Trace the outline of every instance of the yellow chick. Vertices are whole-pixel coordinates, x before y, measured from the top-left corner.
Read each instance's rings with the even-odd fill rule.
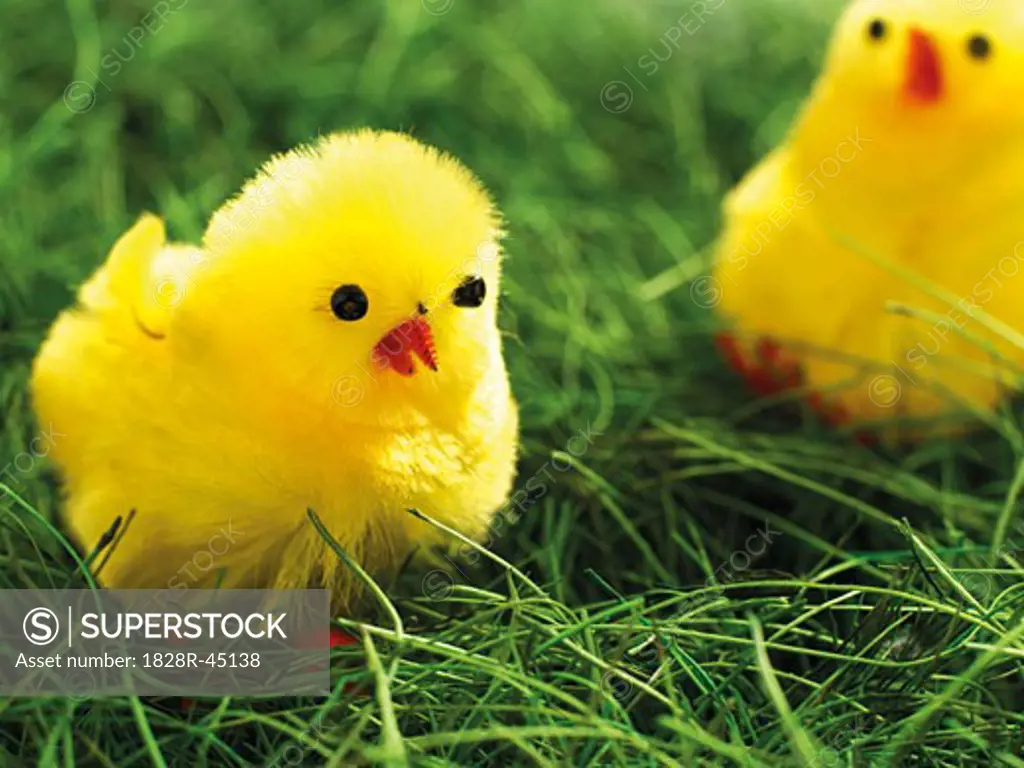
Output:
[[[117,517],[135,512],[99,575],[112,588],[246,587],[283,589],[326,587],[343,610],[358,596],[356,580],[307,519],[312,508],[341,547],[370,572],[388,572],[418,547],[441,542],[435,528],[406,511],[413,507],[478,540],[511,490],[518,447],[518,413],[508,380],[496,318],[501,272],[501,219],[483,186],[457,161],[400,133],[363,131],[330,136],[276,158],[212,217],[200,248],[166,244],[164,225],[146,214],[117,242],[105,264],[80,291],[78,306],[59,317],[36,360],[32,384],[38,419],[64,435],[53,454],[66,482],[66,521],[83,550],[94,550]]]
[[[1024,351],[995,330],[1024,329],[1024,107],[1024,6],[1011,0],[857,0],[850,4],[837,25],[824,69],[787,140],[756,166],[726,198],[724,231],[717,247],[713,274],[696,287],[694,297],[706,306],[716,305],[733,329],[718,340],[729,360],[762,395],[802,386],[811,404],[834,422],[892,424],[892,417],[920,419],[932,426],[905,435],[940,429],[936,418],[957,411],[989,412],[1018,378]]]

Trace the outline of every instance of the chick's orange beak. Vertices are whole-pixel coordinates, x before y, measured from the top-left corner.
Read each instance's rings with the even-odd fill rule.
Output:
[[[432,329],[424,317],[417,316],[406,319],[385,334],[374,348],[373,358],[380,369],[391,368],[400,375],[408,377],[414,375],[416,369],[413,359],[414,354],[430,370],[437,371],[436,353]]]
[[[938,51],[932,39],[919,29],[911,28],[909,32],[909,43],[904,91],[910,100],[919,104],[930,104],[935,102],[941,97],[944,87],[942,66]]]

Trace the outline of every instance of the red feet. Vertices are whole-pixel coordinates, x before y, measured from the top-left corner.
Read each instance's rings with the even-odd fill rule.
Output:
[[[755,346],[753,359],[744,355],[734,337],[730,334],[721,333],[715,336],[716,343],[727,362],[742,376],[749,387],[757,394],[763,396],[775,395],[800,386],[803,378],[798,362],[785,356],[783,349],[776,341],[767,337],[760,338]]]
[[[816,413],[824,419],[828,424],[834,427],[838,427],[850,422],[850,418],[846,409],[841,405],[825,401],[821,394],[816,392],[811,392],[804,396],[805,403]]]
[[[777,395],[806,385],[799,361],[793,356],[788,354],[777,341],[769,337],[760,337],[753,348],[753,355],[745,354],[734,337],[726,332],[715,335],[715,342],[728,365],[738,372],[752,391],[762,397]],[[809,392],[802,397],[806,405],[832,427],[839,427],[851,422],[849,414],[841,404],[827,402],[820,392]],[[858,432],[853,435],[855,440],[865,446],[873,445],[877,440],[868,433]]]
[[[331,627],[316,631],[302,637],[299,641],[299,648],[306,650],[314,650],[326,644],[332,649],[336,647],[345,647],[358,644],[358,640],[336,626]]]
[[[359,640],[337,627],[331,626],[302,637],[300,647],[309,650],[314,650],[322,648],[326,642],[330,649],[341,647],[348,647],[360,644]],[[349,683],[343,687],[343,694],[348,695],[367,696],[367,689],[361,685]],[[307,672],[320,672],[322,667],[311,667],[306,669]]]
[[[311,633],[299,639],[297,647],[304,650],[315,650],[323,647],[325,643],[332,649],[338,647],[347,647],[359,644],[359,640],[337,627],[331,627]],[[197,706],[196,700],[189,698],[180,698],[179,703],[179,709],[183,712],[188,712]],[[366,694],[365,688],[353,685],[345,685],[344,693]],[[320,671],[319,667],[314,666],[306,669],[307,673]],[[180,639],[169,641],[173,644],[185,644],[186,640]]]
[[[330,648],[343,647],[349,647],[354,645],[358,645],[360,641],[339,628],[332,626],[329,633],[329,642]],[[355,683],[348,683],[343,686],[342,691],[344,695],[356,697],[365,697],[371,694],[366,686]]]
[[[358,640],[337,627],[331,626],[329,636],[329,644],[330,648],[341,647],[345,647],[359,644]]]

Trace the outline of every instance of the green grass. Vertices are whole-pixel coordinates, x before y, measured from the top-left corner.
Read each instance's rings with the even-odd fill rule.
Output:
[[[728,0],[692,34],[675,32],[690,3],[398,0],[388,3],[191,1],[134,44],[127,35],[153,7],[145,2],[7,0],[0,59],[0,468],[19,457],[36,433],[25,388],[30,362],[48,325],[117,237],[145,208],[165,215],[174,238],[197,239],[211,213],[268,155],[332,130],[365,125],[406,130],[459,156],[483,178],[506,212],[511,233],[502,320],[515,390],[523,405],[523,459],[518,487],[543,477],[546,492],[515,525],[507,525],[481,550],[466,549],[450,584],[437,575],[407,574],[365,616],[365,646],[338,653],[334,694],[329,701],[201,700],[186,712],[173,700],[0,699],[0,765],[453,765],[1024,766],[1021,483],[1024,441],[1013,414],[967,441],[933,441],[905,451],[867,450],[790,408],[755,403],[719,362],[709,340],[715,318],[693,302],[686,282],[704,272],[723,193],[781,136],[815,74],[836,2]],[[50,466],[24,460],[1,480],[25,502],[1,501],[0,584],[10,588],[70,579],[70,558],[46,520],[56,520],[58,496]],[[104,77],[91,104],[79,85],[63,98],[69,82],[93,83],[89,68]],[[113,50],[128,59],[114,76],[101,63]],[[650,48],[665,58],[652,73]]]

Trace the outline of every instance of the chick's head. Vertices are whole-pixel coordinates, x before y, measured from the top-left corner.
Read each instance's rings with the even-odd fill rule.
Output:
[[[1019,74],[1024,68],[1024,6],[1015,0],[855,0],[843,15],[833,37],[824,79],[839,99],[861,111],[866,107],[892,125],[909,125],[984,139],[985,135],[1019,129],[1024,120],[1024,80]]]
[[[198,278],[193,312],[218,318],[206,331],[218,347],[272,391],[316,405],[326,399],[349,421],[369,424],[401,421],[409,414],[454,412],[502,360],[496,318],[501,263],[500,218],[487,193],[470,172],[457,161],[400,133],[366,131],[333,135],[275,159],[212,219],[203,241],[210,268]]]

